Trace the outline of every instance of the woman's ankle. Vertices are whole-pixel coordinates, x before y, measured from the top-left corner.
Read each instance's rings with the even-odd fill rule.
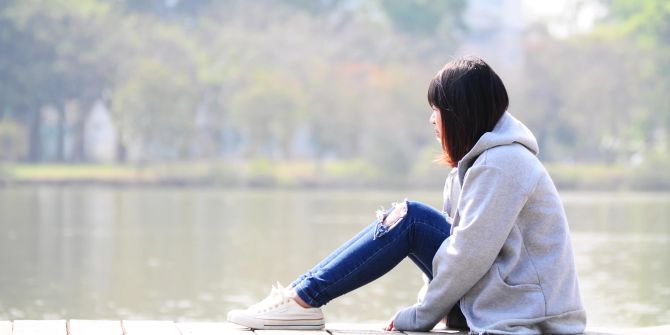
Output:
[[[314,307],[310,305],[301,298],[297,293],[295,289],[292,289],[292,297],[296,303],[300,306],[304,308],[311,308]]]

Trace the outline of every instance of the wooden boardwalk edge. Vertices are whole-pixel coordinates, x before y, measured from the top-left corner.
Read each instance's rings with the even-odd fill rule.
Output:
[[[383,324],[327,323],[325,330],[317,331],[254,330],[226,322],[182,322],[147,320],[17,320],[13,321],[0,321],[0,335],[143,335],[147,334],[176,335],[249,335],[253,334],[266,335],[362,335],[405,334],[410,335],[433,334],[467,335],[467,331],[461,331],[445,329],[435,329],[429,333],[413,332],[389,332],[381,330]],[[587,329],[586,335],[652,335],[670,334],[670,324],[656,327],[621,329],[605,328],[596,327]]]

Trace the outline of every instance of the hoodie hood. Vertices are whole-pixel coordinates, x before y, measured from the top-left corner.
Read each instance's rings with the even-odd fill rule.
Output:
[[[539,147],[536,139],[530,130],[518,120],[512,116],[509,112],[505,112],[497,123],[493,130],[482,135],[473,148],[458,162],[459,179],[461,184],[467,170],[474,162],[480,154],[489,149],[499,146],[517,143],[525,147],[535,155],[539,154]]]

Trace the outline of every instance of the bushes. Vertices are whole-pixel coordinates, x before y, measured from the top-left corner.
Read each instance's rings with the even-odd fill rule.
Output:
[[[28,135],[26,130],[18,123],[11,120],[0,120],[0,161],[16,161],[24,159],[28,152]]]
[[[431,150],[424,150],[418,154],[409,171],[397,173],[363,159],[314,161],[310,160],[270,160],[266,158],[257,158],[246,161],[199,161],[136,165],[0,165],[0,178],[6,183],[100,183],[118,185],[175,185],[224,187],[337,188],[425,189],[440,190],[451,167],[431,163],[436,153]],[[670,160],[665,156],[647,160],[639,166],[613,165],[548,164],[547,168],[560,190],[620,191],[633,190],[670,190]]]

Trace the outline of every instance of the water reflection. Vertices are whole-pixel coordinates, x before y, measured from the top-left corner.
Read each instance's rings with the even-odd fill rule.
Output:
[[[0,319],[45,318],[141,318],[187,320],[224,320],[228,309],[247,305],[264,296],[275,279],[287,283],[311,266],[373,219],[376,207],[407,197],[439,206],[441,194],[420,192],[280,191],[231,191],[207,189],[141,189],[22,187],[0,189]],[[563,196],[571,223],[583,293],[592,325],[650,325],[670,322],[670,227],[666,218],[670,217],[670,195],[574,193]],[[387,319],[399,308],[412,303],[421,284],[419,272],[411,262],[404,262],[396,270],[374,283],[334,301],[326,307],[328,321],[370,321]]]

